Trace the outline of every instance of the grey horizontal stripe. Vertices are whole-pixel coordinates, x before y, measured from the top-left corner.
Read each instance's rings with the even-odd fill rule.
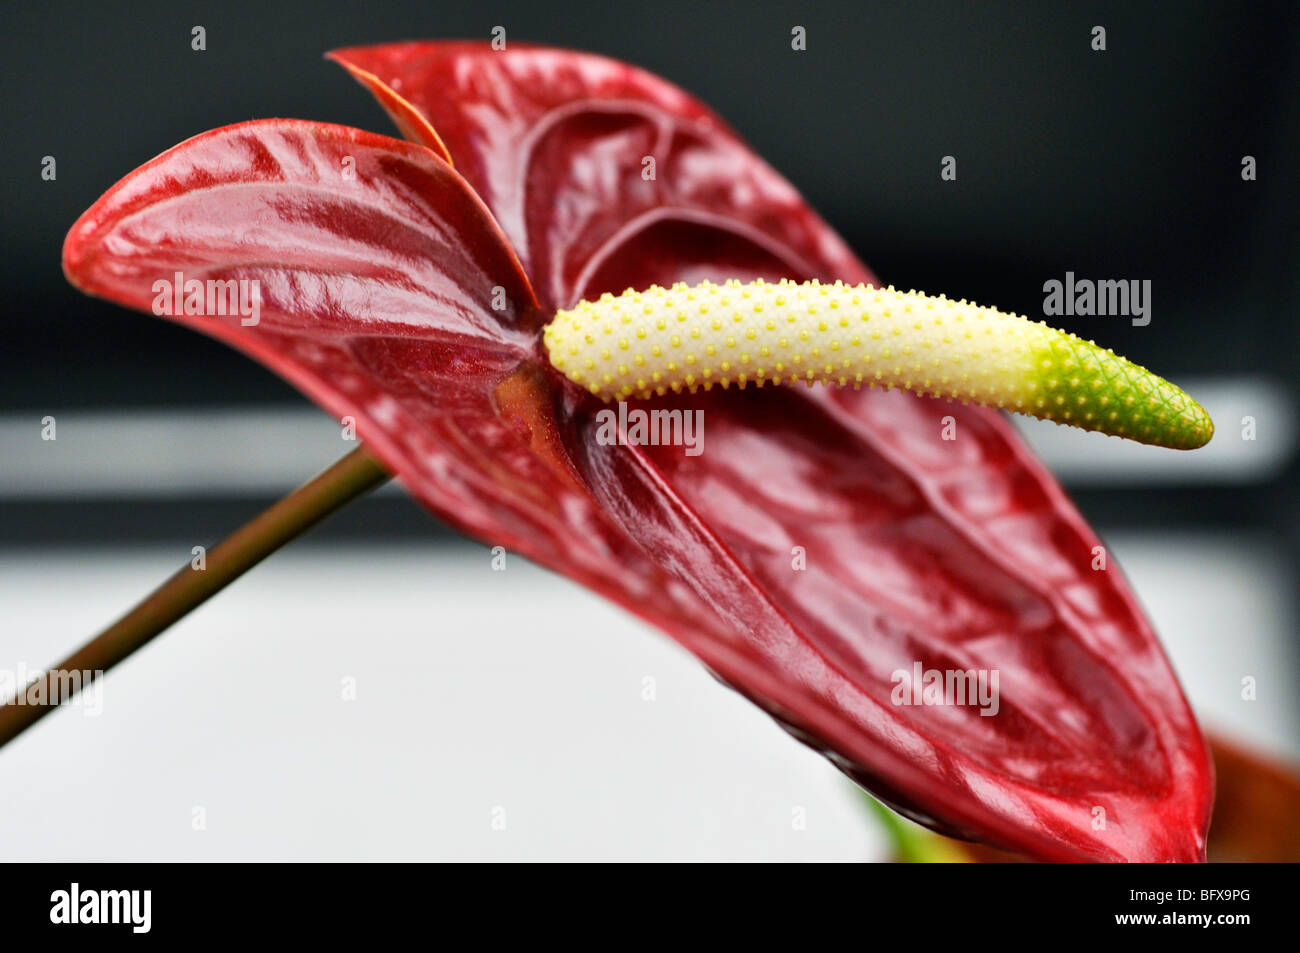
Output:
[[[246,496],[278,495],[293,488],[358,445],[343,439],[341,425],[312,408],[236,408],[232,409],[163,411],[133,409],[55,412],[56,440],[42,440],[41,413],[0,416],[0,498],[88,497],[131,498],[170,496]]]
[[[129,409],[55,412],[56,440],[42,440],[42,412],[0,416],[0,498],[248,496],[280,494],[325,467],[357,444],[343,439],[340,425],[320,412],[306,407],[166,411]],[[1014,418],[1027,439],[1057,474],[1074,486],[1120,484],[1238,484],[1266,481],[1286,464],[1295,449],[1295,422],[1292,398],[1281,384],[1263,379],[1188,381],[1186,389],[1204,403],[1219,429],[1209,447],[1193,452],[1163,450],[1022,417]],[[1257,437],[1253,442],[1241,439],[1242,419],[1248,415],[1256,421]]]

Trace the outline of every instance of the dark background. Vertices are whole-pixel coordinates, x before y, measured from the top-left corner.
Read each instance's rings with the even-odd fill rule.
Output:
[[[257,117],[298,116],[397,134],[372,97],[321,54],[337,46],[427,37],[487,37],[499,23],[511,38],[605,52],[665,75],[711,104],[812,202],[884,280],[1041,315],[1043,281],[1065,275],[1152,279],[1154,317],[1146,329],[1117,318],[1062,318],[1060,323],[1172,378],[1265,374],[1294,383],[1298,259],[1296,158],[1300,153],[1300,14],[1297,5],[1181,4],[786,3],[743,4],[348,3],[46,4],[6,8],[0,38],[5,73],[3,266],[7,300],[0,312],[0,412],[41,414],[92,407],[199,407],[303,401],[275,376],[223,346],[168,323],[84,297],[65,283],[58,264],[63,236],[75,218],[118,178],[172,144],[209,128]],[[113,500],[0,502],[0,541],[13,543],[134,536],[228,529],[256,503],[208,498],[196,507],[179,486],[172,497],[117,506]],[[1272,526],[1296,552],[1295,463],[1263,484],[1081,491],[1077,497],[1090,518],[1104,522]],[[342,518],[332,532],[434,532],[401,497],[386,497]],[[796,23],[808,29],[808,51],[790,51],[790,29]],[[958,182],[939,181],[943,155],[958,157]],[[189,30],[198,23],[207,29],[207,51],[191,51]],[[39,163],[46,154],[58,160],[57,181],[42,182]],[[1242,155],[1257,157],[1258,181],[1240,180]],[[1090,50],[1091,28],[1107,28],[1107,51]]]

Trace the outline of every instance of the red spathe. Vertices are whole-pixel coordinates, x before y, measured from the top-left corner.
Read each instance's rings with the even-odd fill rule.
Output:
[[[612,444],[597,439],[599,404],[549,367],[539,333],[554,308],[629,286],[737,278],[874,280],[831,229],[706,107],[656,76],[598,56],[514,45],[504,53],[471,43],[410,43],[333,53],[372,89],[418,146],[343,127],[273,119],[219,129],[184,143],[128,176],[77,221],[65,245],[65,272],[83,290],[147,311],[159,275],[259,280],[262,320],[251,328],[230,317],[175,316],[263,361],[335,415],[352,414],[367,445],[434,514],[478,539],[515,550],[600,592],[664,629],[723,679],[894,807],[935,827],[1049,860],[1203,860],[1213,778],[1204,741],[1159,644],[1114,564],[1094,571],[1095,535],[999,413],[892,392],[736,388],[657,403],[703,411],[708,449],[696,457],[675,446]],[[891,672],[923,668],[998,671],[999,712],[985,718],[976,707],[893,705]],[[941,439],[946,415],[954,418],[957,440]]]

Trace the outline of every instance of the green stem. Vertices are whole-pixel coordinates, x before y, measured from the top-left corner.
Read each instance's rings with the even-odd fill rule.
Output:
[[[59,672],[93,672],[95,679],[126,658],[262,560],[351,501],[385,482],[389,475],[364,447],[359,447],[261,514],[207,552],[205,569],[182,568],[117,621],[29,686],[19,688],[19,696],[0,706],[0,748],[67,699],[58,697],[52,677]]]

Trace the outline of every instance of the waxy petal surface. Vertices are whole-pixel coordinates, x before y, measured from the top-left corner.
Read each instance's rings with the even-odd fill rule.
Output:
[[[808,274],[871,282],[871,274],[785,179],[760,160],[715,113],[680,89],[634,66],[600,56],[512,43],[505,55],[481,43],[413,43],[336,50],[329,55],[362,79],[402,128],[412,108],[426,117],[458,169],[484,199],[519,254],[545,308],[566,307],[604,291],[716,277],[720,265],[730,278],[783,277]]]
[[[705,412],[707,445],[699,458],[672,448],[607,447],[598,443],[592,400],[567,390],[561,432],[576,433],[583,477],[611,513],[723,621],[722,635],[676,627],[674,634],[727,680],[900,810],[931,824],[1054,859],[1202,859],[1211,798],[1211,770],[1203,739],[1153,632],[1116,568],[1093,571],[1099,540],[1000,413],[880,391],[775,393],[751,388],[674,401]],[[595,55],[514,46],[507,57],[475,43],[405,43],[336,51],[332,57],[392,88],[425,117],[518,247],[546,308],[649,284],[750,277],[873,281],[835,233],[710,110],[675,86],[634,67]],[[890,675],[918,663],[926,669],[996,669],[1005,708],[990,718],[971,708],[893,706]],[[641,177],[647,155],[657,160],[654,181]],[[795,546],[804,553],[806,569],[791,569]],[[961,438],[941,439],[949,416]]]
[[[67,273],[83,289],[148,311],[153,281],[175,270],[263,280],[262,325],[192,315],[179,317],[261,359],[334,413],[356,415],[359,434],[417,497],[450,523],[493,545],[505,545],[583,582],[665,629],[724,679],[897,808],[944,829],[1049,859],[1195,860],[1203,856],[1210,783],[1205,745],[1158,644],[1116,569],[1091,570],[1096,537],[998,414],[894,393],[728,390],[667,403],[705,412],[704,454],[686,457],[680,447],[607,446],[599,440],[598,404],[547,365],[537,331],[553,306],[629,285],[751,277],[864,281],[872,276],[787,185],[692,98],[646,73],[596,57],[527,48],[502,54],[469,44],[406,44],[337,54],[394,91],[434,127],[460,172],[480,192],[534,280],[540,311],[492,219],[437,152],[338,127],[278,122],[229,127],[188,142],[129,176],[81,219],[64,248]],[[894,706],[890,673],[920,663],[926,668],[989,668],[1000,672],[1000,713],[984,718],[974,706]],[[646,154],[660,157],[650,190],[628,184]],[[330,177],[347,154],[357,161],[352,191]],[[959,440],[941,440],[944,415],[954,418]],[[429,135],[402,107],[407,134]]]

